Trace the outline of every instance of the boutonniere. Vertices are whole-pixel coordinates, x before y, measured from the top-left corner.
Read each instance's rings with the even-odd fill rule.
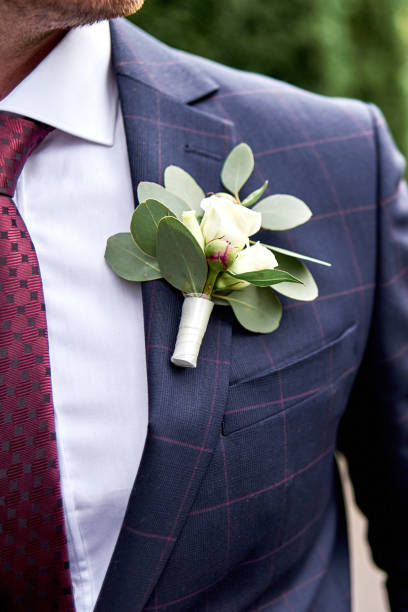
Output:
[[[105,254],[106,261],[117,275],[129,281],[145,282],[162,278],[185,295],[176,345],[171,360],[176,366],[195,367],[201,344],[214,305],[229,306],[240,324],[249,331],[259,333],[271,333],[279,327],[283,309],[276,293],[295,299],[309,301],[317,298],[318,290],[313,277],[301,259],[328,266],[327,262],[249,239],[261,229],[279,231],[291,229],[308,221],[312,214],[308,206],[298,198],[284,194],[274,195],[263,198],[268,182],[241,201],[240,192],[254,171],[254,156],[249,146],[243,143],[232,149],[222,168],[221,181],[228,193],[217,193],[207,196],[191,175],[178,166],[167,166],[164,175],[164,186],[155,183],[141,182],[138,187],[139,204],[132,216],[129,233],[119,233],[109,238]]]

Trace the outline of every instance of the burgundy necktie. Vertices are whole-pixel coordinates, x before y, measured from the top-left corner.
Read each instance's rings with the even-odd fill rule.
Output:
[[[74,611],[72,595],[60,484],[51,388],[49,355],[44,300],[38,260],[25,225],[12,200],[19,175],[27,159],[52,128],[15,115],[0,112],[0,400],[0,610],[9,612],[47,612],[53,610],[68,612]]]

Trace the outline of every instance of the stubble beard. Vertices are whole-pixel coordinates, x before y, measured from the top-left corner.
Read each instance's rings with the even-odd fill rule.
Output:
[[[17,27],[19,23],[34,36],[41,36],[49,32],[57,30],[66,30],[71,28],[90,24],[109,19],[130,15],[140,9],[145,0],[0,0],[0,10],[4,16],[12,17]]]

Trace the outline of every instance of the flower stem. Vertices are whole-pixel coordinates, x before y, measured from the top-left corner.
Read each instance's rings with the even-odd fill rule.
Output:
[[[206,283],[203,293],[209,297],[210,298],[217,278],[219,274],[219,271],[210,269],[209,272]]]

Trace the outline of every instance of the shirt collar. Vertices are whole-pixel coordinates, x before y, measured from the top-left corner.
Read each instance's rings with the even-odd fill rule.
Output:
[[[43,61],[13,90],[0,103],[0,109],[29,117],[81,138],[112,147],[114,140],[114,133],[118,104],[118,95],[116,83],[111,65],[111,47],[108,21],[70,30],[61,41]]]

